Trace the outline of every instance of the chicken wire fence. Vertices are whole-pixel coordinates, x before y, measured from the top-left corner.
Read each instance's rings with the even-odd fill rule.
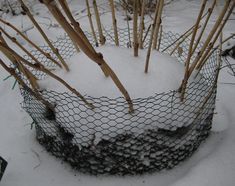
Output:
[[[198,76],[188,84],[186,91],[184,103],[180,101],[180,95],[177,90],[169,90],[168,92],[158,93],[148,97],[133,99],[134,113],[128,113],[128,105],[126,101],[122,96],[115,99],[111,99],[107,97],[93,97],[86,95],[84,97],[96,107],[91,109],[78,97],[70,92],[56,92],[52,90],[41,90],[40,92],[44,99],[48,101],[55,106],[55,112],[52,112],[30,94],[27,89],[22,88],[21,92],[24,99],[23,103],[23,107],[32,118],[35,124],[37,141],[45,147],[47,151],[69,163],[72,167],[82,172],[94,174],[117,174],[121,175],[132,174],[141,174],[146,172],[159,171],[165,169],[170,169],[193,154],[203,140],[209,135],[215,106],[216,90],[217,52],[214,52],[205,65]],[[63,57],[67,59],[74,55],[76,51],[70,39],[66,36],[57,40],[54,44],[59,50]],[[174,42],[180,36],[171,32],[162,33],[160,52]],[[176,51],[171,55],[177,58],[181,64],[186,60],[189,40],[185,40],[180,46],[181,52]],[[130,46],[128,29],[119,29],[119,37],[120,47],[128,47]],[[55,67],[53,63],[36,51],[30,52],[48,68]],[[114,45],[113,34],[113,29],[105,29],[106,45]],[[44,79],[47,75],[38,71],[33,71],[38,79]],[[91,34],[87,31],[86,34],[91,43],[95,46],[95,43]],[[41,48],[47,52],[53,54],[47,45]],[[174,44],[164,52],[169,53],[174,48]],[[144,46],[147,47],[149,39],[148,35]],[[33,60],[28,56],[24,57],[30,61]]]

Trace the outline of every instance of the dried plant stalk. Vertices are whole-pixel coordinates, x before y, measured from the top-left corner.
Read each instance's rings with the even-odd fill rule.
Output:
[[[66,71],[69,71],[68,65],[66,63],[63,58],[60,54],[58,49],[53,46],[53,45],[45,33],[37,22],[34,18],[32,14],[31,13],[28,8],[23,1],[24,0],[19,0],[19,1],[21,4],[21,6],[23,10],[27,15],[31,21],[38,30],[46,42],[53,52],[57,57],[64,67]]]
[[[54,63],[60,67],[63,67],[59,64],[61,63],[59,63],[53,58],[52,57],[50,54],[45,52],[33,42],[19,30],[14,26],[8,22],[7,22],[0,18],[0,22],[1,22],[6,25],[8,26],[16,32],[26,41],[35,48],[42,54]]]
[[[138,46],[139,48],[138,44],[139,46],[138,41],[138,31],[137,33],[138,27],[137,29],[138,25],[138,4],[139,6],[138,0],[135,0],[134,2],[134,6],[133,21],[133,40],[134,56],[137,57],[138,55]]]
[[[226,13],[228,8],[231,1],[232,0],[227,0],[223,8],[223,9],[220,14],[216,21],[216,22],[213,27],[208,36],[200,51],[195,59],[189,69],[189,76],[191,75],[196,66],[197,66],[198,62],[203,54],[206,50],[212,38],[216,32],[222,21]]]
[[[94,108],[92,104],[87,101],[76,89],[72,88],[69,84],[46,68],[41,64],[40,64],[38,60],[34,65],[22,57],[17,53],[9,47],[1,43],[0,44],[0,49],[6,51],[16,58],[16,59],[20,61],[26,65],[36,70],[37,70],[41,71],[45,73],[53,78],[58,81],[71,91],[73,93],[79,97],[84,103],[86,103],[89,107]]]
[[[149,62],[152,48],[152,43],[154,31],[154,25],[152,25],[152,28],[150,37],[148,49],[146,58],[145,67],[145,73],[148,73]]]
[[[100,44],[103,45],[105,44],[105,40],[106,40],[103,34],[102,26],[101,23],[100,16],[97,5],[96,0],[93,0],[93,5],[96,19],[98,31],[99,33]]]
[[[194,53],[201,39],[206,27],[207,27],[208,22],[210,18],[214,8],[216,4],[216,0],[214,0],[212,5],[211,8],[208,9],[208,14],[205,21],[200,33],[195,44],[194,45],[192,52],[193,53]]]
[[[126,99],[129,105],[129,111],[132,112],[133,112],[133,105],[130,97],[128,93],[116,75],[108,65],[103,58],[102,54],[100,53],[93,52],[83,41],[77,32],[75,32],[71,26],[67,21],[63,15],[59,10],[57,6],[53,2],[53,0],[43,0],[43,1],[50,11],[55,18],[60,24],[66,32],[79,46],[84,53],[91,59],[96,63],[103,69],[105,70],[108,75],[110,75],[110,76],[115,84],[124,96]]]
[[[194,29],[195,25],[195,24],[191,27],[179,37],[169,45],[165,48],[161,51],[164,52],[165,51],[176,43],[182,38]],[[202,19],[208,14],[208,10],[201,18]]]
[[[179,92],[181,92],[181,101],[183,101],[186,88],[188,79],[189,77],[189,71],[188,71],[190,63],[191,58],[193,54],[193,46],[197,32],[201,18],[207,2],[207,0],[203,0],[198,16],[196,21],[195,26],[193,30],[192,36],[191,38],[189,47],[188,52],[187,58],[185,64],[185,69],[184,80],[183,78],[181,89],[180,87]]]
[[[163,30],[162,26],[163,27],[161,23],[160,28],[160,32],[158,42],[157,50],[159,51],[161,44],[162,34]]]
[[[111,10],[112,16],[112,20],[113,24],[114,34],[115,42],[116,46],[119,46],[118,29],[117,31],[117,22],[116,18],[115,13],[114,1],[113,0],[109,0]]]
[[[139,45],[140,49],[143,49],[143,38],[144,24],[144,20],[145,10],[146,0],[143,0],[142,2],[141,11],[141,15],[139,29]]]
[[[95,52],[94,48],[92,46],[89,41],[80,27],[79,23],[75,20],[70,10],[68,5],[65,0],[58,0],[61,6],[69,20],[74,28],[74,29],[80,36],[83,41],[90,49],[91,50],[94,52]],[[76,43],[73,39],[72,41],[75,43]]]
[[[198,62],[197,67],[197,69],[201,69],[202,67],[206,62],[205,58],[206,59],[208,54],[208,52],[209,54],[217,40],[221,33],[225,25],[233,11],[235,5],[235,1],[229,10],[223,22],[220,26],[219,29],[214,37],[213,41],[209,44],[209,48],[208,46],[206,53],[205,51],[201,58]]]
[[[87,11],[87,15],[89,20],[89,22],[91,29],[93,37],[97,47],[99,46],[97,38],[94,27],[92,19],[92,17],[90,9],[89,0],[86,0]]]
[[[39,101],[43,104],[48,108],[52,110],[53,112],[54,110],[54,106],[43,98],[37,91],[34,91],[24,83],[24,81],[19,77],[15,71],[15,69],[8,67],[2,60],[1,58],[0,60],[0,65],[10,74],[16,79],[20,86],[21,85],[25,89],[33,96]]]
[[[59,0],[60,4],[74,27],[75,31],[79,36],[80,38],[83,42],[86,47],[88,47],[91,52],[95,54],[96,52],[95,50],[89,41],[84,33],[80,27],[79,23],[74,19],[72,14],[71,13],[69,8],[64,2],[64,0]],[[106,77],[108,77],[109,76],[107,71],[103,68],[105,67],[101,67],[101,69]],[[71,40],[77,44],[77,41],[73,39],[75,38],[70,35],[72,34],[69,34],[69,36],[71,39]],[[57,6],[55,4],[54,8],[57,12],[61,13],[58,10]],[[71,27],[70,26],[70,31],[73,32],[73,28]],[[67,22],[67,20],[63,17],[63,20]],[[58,20],[57,20],[60,24],[62,22]],[[64,16],[62,14],[60,15]],[[52,0],[51,2],[53,2]]]
[[[9,59],[16,68],[18,68],[18,70],[26,76],[30,83],[33,89],[35,90],[39,88],[39,86],[37,82],[37,78],[26,68],[22,65],[21,64],[19,60],[18,60],[7,51],[3,49],[4,50],[1,50],[5,56]],[[2,36],[1,31],[0,33],[0,39],[2,43],[3,44],[7,46],[8,46],[7,42],[5,40]],[[14,42],[14,41],[15,40],[10,37],[11,41]],[[3,30],[5,34],[5,35],[9,36],[4,30]]]
[[[157,48],[157,44],[159,32],[160,25],[162,20],[161,21],[162,12],[164,4],[164,0],[158,0],[161,2],[158,2],[158,12],[156,22],[156,24],[153,37],[153,49],[156,49]]]
[[[154,31],[156,26],[156,22],[158,14],[158,9],[159,5],[157,3],[156,6],[155,11],[154,15],[155,13],[154,17],[153,22],[151,26],[152,28],[150,37],[148,49],[146,58],[145,67],[145,73],[148,73],[149,61],[152,48],[152,43],[153,45],[152,41],[153,43]]]
[[[187,39],[193,32],[193,30],[192,30],[189,32],[185,35],[184,34],[184,38],[183,36],[182,38],[176,45],[170,53],[170,55],[172,55],[180,45],[180,44],[184,42],[186,38]]]
[[[63,2],[61,3],[60,1],[60,5],[61,4],[63,4],[66,8],[67,9],[69,10],[69,6],[68,5],[67,0],[63,0]],[[77,43],[72,40],[74,46],[78,53],[80,52],[80,50],[77,44],[75,44]]]

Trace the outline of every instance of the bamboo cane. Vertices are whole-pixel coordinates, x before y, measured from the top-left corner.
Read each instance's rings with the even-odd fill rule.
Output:
[[[28,69],[21,65],[20,61],[18,60],[7,51],[5,50],[1,50],[6,57],[11,61],[13,65],[19,69],[19,71],[25,75],[29,81],[33,89],[35,90],[39,88],[39,86],[37,82],[37,79]],[[7,42],[5,40],[2,36],[1,31],[0,33],[0,39],[2,43],[3,44],[7,46],[8,46]]]
[[[185,64],[185,70],[184,79],[183,79],[181,88],[179,90],[181,94],[181,101],[183,101],[186,88],[188,79],[189,77],[189,71],[188,73],[191,58],[193,54],[193,46],[197,32],[200,21],[207,2],[207,0],[203,0],[200,10],[200,11],[197,18],[194,29],[193,30],[192,36],[190,42],[187,58]]]
[[[193,47],[192,53],[194,53],[201,39],[206,27],[207,27],[208,22],[210,18],[214,8],[216,4],[216,0],[214,0],[212,5],[208,10],[208,14],[205,21],[200,33],[195,44],[194,45],[194,49]]]
[[[96,19],[98,31],[99,33],[100,44],[103,45],[105,44],[105,40],[106,40],[103,34],[101,23],[100,16],[97,5],[96,0],[93,0],[93,5]]]
[[[61,63],[59,63],[53,58],[52,57],[50,54],[45,52],[33,42],[26,36],[23,34],[22,34],[20,30],[19,30],[14,26],[8,22],[7,22],[0,18],[0,22],[1,22],[6,25],[8,26],[12,29],[17,33],[25,40],[31,45],[35,48],[42,54],[54,63],[60,67],[63,67],[59,64]]]
[[[145,67],[145,73],[148,73],[149,62],[152,48],[152,43],[154,31],[154,24],[152,24],[152,28],[150,38],[148,49],[146,58]]]
[[[24,0],[19,0],[19,1],[21,4],[21,6],[23,10],[27,15],[31,21],[38,30],[39,32],[42,36],[48,45],[57,57],[64,67],[66,71],[69,71],[68,65],[66,63],[63,58],[60,54],[58,49],[53,46],[53,45],[45,33],[37,22],[34,18],[32,14],[31,13],[28,8],[23,1]]]
[[[144,24],[144,20],[145,10],[146,0],[143,0],[142,2],[141,11],[141,15],[139,29],[139,45],[140,49],[143,49],[143,38]]]
[[[89,22],[91,29],[94,40],[96,44],[96,47],[100,46],[99,45],[96,34],[94,29],[93,20],[92,22],[92,17],[90,9],[89,0],[86,0],[87,11],[87,15],[89,20]]]
[[[158,13],[156,21],[156,24],[153,37],[153,49],[156,49],[157,45],[159,30],[161,22],[162,11],[163,9],[164,4],[164,0],[160,0],[158,7]]]
[[[65,18],[59,10],[55,4],[51,3],[54,1],[52,0],[43,0],[43,1],[50,11],[55,18],[60,24],[66,32],[73,39],[74,39],[84,53],[92,60],[96,63],[107,72],[108,76],[109,74],[115,84],[121,92],[126,99],[129,105],[129,111],[132,112],[133,112],[133,106],[132,102],[128,93],[116,75],[108,65],[103,58],[102,54],[91,51],[89,47],[83,41],[80,37],[73,29],[69,23],[67,22]]]
[[[114,1],[113,0],[109,0],[111,11],[112,15],[112,19],[114,32],[115,42],[116,46],[119,46],[118,29],[117,31],[117,21],[115,16],[115,12]]]
[[[6,65],[5,64],[2,60],[1,58],[0,61],[0,65],[10,74],[17,80],[19,84],[23,87],[33,96],[39,101],[43,104],[48,108],[53,111],[54,111],[54,106],[43,98],[37,91],[34,91],[24,83],[24,82],[17,74],[13,68],[11,68]]]
[[[195,68],[197,66],[198,62],[208,46],[211,40],[221,23],[225,15],[231,1],[232,0],[227,0],[225,5],[224,5],[223,9],[220,14],[216,21],[216,22],[213,27],[208,36],[203,46],[202,47],[202,48],[198,54],[196,58],[193,62],[189,69],[189,75],[191,75],[191,74]]]
[[[47,69],[41,64],[37,61],[37,63],[33,64],[28,61],[22,57],[17,53],[13,50],[7,46],[6,46],[1,43],[0,44],[0,49],[3,50],[7,51],[12,55],[18,60],[32,68],[43,72],[50,76],[61,83],[62,84],[73,93],[78,96],[81,100],[89,106],[89,107],[94,108],[92,104],[87,101],[77,90],[73,88],[66,82],[58,76],[53,73],[49,70]]]
[[[138,39],[138,31],[137,33],[138,27],[137,29],[138,25],[137,26],[138,22],[138,0],[135,0],[134,2],[134,6],[133,21],[133,40],[134,56],[137,57],[138,55],[138,46],[139,48]]]
[[[195,68],[199,69],[203,68],[202,67],[206,62],[206,60],[204,59],[206,59],[208,54],[211,50],[216,42],[222,31],[225,25],[233,11],[235,5],[235,1],[229,10],[223,22],[220,26],[219,29],[216,34],[212,42],[210,43],[208,48],[206,52],[205,51],[201,58],[198,62],[197,67]]]

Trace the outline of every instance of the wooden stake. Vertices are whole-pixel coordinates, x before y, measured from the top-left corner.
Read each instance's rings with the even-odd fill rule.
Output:
[[[160,2],[158,4],[158,12],[156,22],[156,24],[153,37],[153,49],[156,49],[157,45],[159,30],[161,22],[162,11],[163,9],[164,4],[164,0],[159,0]]]
[[[138,31],[137,33],[138,27],[137,29],[138,25],[138,0],[135,0],[134,2],[134,6],[133,21],[133,42],[134,52],[134,56],[137,57],[138,55],[138,46],[139,48],[138,39]]]
[[[28,37],[21,33],[21,31],[19,30],[11,24],[8,22],[7,22],[0,18],[0,22],[1,22],[6,25],[8,26],[16,32],[25,40],[31,45],[35,48],[42,54],[54,63],[60,67],[63,67],[53,58],[52,58],[50,54],[45,52],[39,47],[28,38]]]
[[[188,79],[189,77],[189,73],[188,71],[190,63],[191,58],[193,54],[192,52],[193,48],[194,41],[196,36],[200,21],[204,10],[207,2],[207,0],[203,0],[198,17],[197,18],[194,29],[193,30],[192,36],[189,47],[188,51],[188,55],[185,63],[185,69],[184,80],[183,78],[181,89],[180,87],[179,91],[181,94],[181,101],[183,101],[186,88]]]
[[[26,5],[24,4],[23,0],[19,0],[19,1],[21,4],[21,6],[23,10],[27,15],[31,21],[38,30],[46,42],[53,52],[58,58],[64,67],[66,71],[69,71],[68,65],[66,63],[63,58],[60,54],[58,49],[53,46],[53,45],[45,33],[37,22],[34,18],[33,16]]]
[[[140,49],[143,49],[143,38],[144,24],[144,20],[145,10],[146,0],[143,0],[142,2],[141,11],[141,15],[139,29],[139,45]]]
[[[96,20],[98,29],[100,42],[101,45],[104,45],[106,40],[103,34],[102,27],[101,23],[100,16],[97,5],[96,0],[93,0],[93,4]]]
[[[86,0],[87,11],[87,15],[89,20],[89,22],[91,29],[94,40],[96,44],[96,47],[100,46],[99,45],[96,34],[94,29],[93,20],[92,22],[92,17],[90,9],[89,0]]]
[[[112,14],[112,19],[114,32],[115,42],[116,46],[119,46],[118,29],[117,31],[117,21],[115,15],[115,9],[113,0],[109,0],[111,10]]]

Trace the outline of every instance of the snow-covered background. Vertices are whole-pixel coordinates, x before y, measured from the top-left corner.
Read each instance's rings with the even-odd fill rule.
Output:
[[[57,159],[46,152],[44,148],[38,144],[35,138],[35,131],[30,129],[32,120],[30,118],[20,106],[22,99],[18,89],[11,90],[14,81],[12,77],[5,81],[2,80],[9,75],[0,67],[0,151],[0,155],[6,159],[9,164],[0,185],[7,186],[42,186],[61,186],[65,185],[72,186],[78,185],[85,186],[97,186],[101,185],[122,186],[138,186],[142,185],[151,186],[195,186],[193,185],[202,186],[233,186],[235,183],[235,110],[234,112],[235,99],[234,95],[235,89],[235,78],[228,73],[229,69],[226,68],[221,71],[219,82],[215,116],[211,135],[206,142],[202,144],[197,152],[189,159],[170,171],[166,171],[149,175],[126,177],[100,176],[98,177],[85,175],[71,169],[69,165],[61,163],[61,160]],[[170,4],[166,6],[163,15],[163,20],[164,30],[182,33],[193,24],[197,16],[200,5],[200,1],[196,0],[173,0]],[[43,5],[35,3],[30,5],[38,21],[52,40],[55,40],[64,34],[61,28],[54,20]],[[32,25],[26,16],[14,16],[3,14],[2,17],[22,29],[30,29],[25,33],[35,42],[40,45],[44,44],[35,28],[31,29]],[[78,18],[86,15],[84,0],[69,0],[74,15]],[[235,31],[235,15],[233,14],[224,30],[224,35],[227,36]],[[102,21],[104,26],[111,27],[110,13],[106,13],[102,15]],[[124,13],[120,11],[117,14],[119,27],[125,27]],[[90,29],[86,17],[79,20],[82,27],[86,30]],[[98,4],[100,4],[104,11],[108,9],[108,5],[107,0],[97,0]],[[217,13],[224,3],[224,0],[219,0],[216,9]],[[22,44],[30,50],[29,45],[22,41]],[[209,25],[211,27],[216,17],[213,17]],[[208,1],[212,4],[212,0]],[[228,47],[227,43],[224,47]],[[230,60],[233,64],[235,62]]]

